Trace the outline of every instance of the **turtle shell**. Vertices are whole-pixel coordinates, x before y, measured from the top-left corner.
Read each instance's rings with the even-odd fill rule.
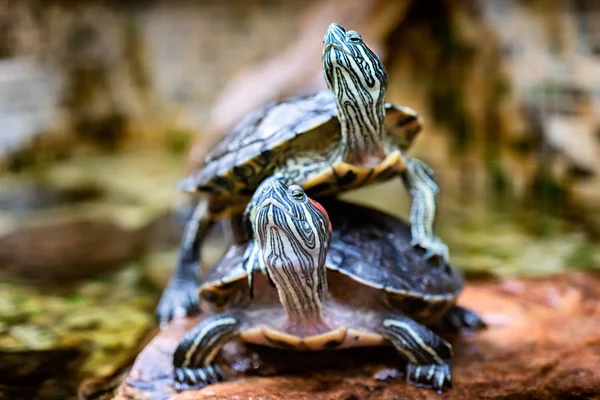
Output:
[[[248,166],[251,162],[262,168],[268,168],[281,150],[282,146],[297,137],[316,130],[330,136],[330,141],[334,141],[334,134],[339,136],[340,130],[335,99],[332,92],[325,90],[311,95],[299,96],[284,101],[271,103],[245,116],[224,139],[217,144],[206,157],[202,168],[194,171],[179,183],[179,188],[184,191],[211,190],[211,180],[220,175],[226,175],[233,170],[235,176],[250,186],[261,181],[256,179],[254,170]],[[394,145],[402,150],[408,149],[421,128],[420,118],[415,111],[407,107],[385,103],[386,114],[384,124],[387,136],[394,141]],[[406,125],[413,121],[418,121],[407,130]]]
[[[464,284],[462,273],[439,258],[424,258],[425,250],[411,244],[411,230],[409,224],[398,218],[372,208],[333,199],[319,200],[328,212],[333,228],[331,245],[327,255],[327,268],[341,273],[366,285],[400,295],[407,295],[435,300],[450,299],[457,297]]]
[[[363,284],[386,292],[401,303],[400,308],[407,308],[407,314],[426,309],[433,303],[437,303],[442,308],[448,305],[458,296],[464,284],[464,279],[460,271],[436,258],[424,259],[424,250],[411,245],[411,236],[410,225],[398,218],[371,208],[330,198],[321,201],[329,215],[333,229],[331,244],[326,259],[326,267]],[[239,291],[243,287],[247,287],[247,275],[243,267],[244,244],[231,247],[221,262],[210,271],[204,284],[201,289],[202,298],[214,304],[223,305],[229,301],[231,294]]]
[[[247,288],[247,281],[248,275],[244,267],[243,258],[246,247],[245,243],[231,246],[223,257],[214,267],[209,270],[205,279],[199,290],[200,298],[210,304],[212,308],[218,309],[231,301],[233,295],[237,294]]]

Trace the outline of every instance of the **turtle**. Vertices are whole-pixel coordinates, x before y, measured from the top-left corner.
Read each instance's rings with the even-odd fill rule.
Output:
[[[226,378],[223,369],[213,362],[221,347],[235,337],[250,343],[284,349],[306,351],[333,350],[358,346],[394,345],[406,362],[405,376],[410,383],[431,388],[440,392],[451,385],[452,346],[431,330],[458,332],[465,330],[475,331],[486,326],[483,320],[474,312],[455,304],[464,283],[463,273],[447,264],[441,266],[412,246],[410,225],[395,217],[364,206],[329,199],[325,206],[308,197],[301,187],[274,180],[260,192],[252,216],[255,241],[268,273],[266,277],[258,273],[254,299],[249,297],[248,270],[244,264],[245,245],[241,243],[232,245],[220,262],[209,273],[199,292],[202,307],[210,314],[186,333],[173,355],[174,377],[179,389],[197,388]]]
[[[176,267],[157,307],[157,315],[162,324],[177,315],[190,315],[198,311],[197,290],[200,284],[199,267],[201,259],[200,247],[213,221],[224,218],[244,227],[244,237],[252,234],[248,216],[256,202],[255,193],[274,179],[301,186],[311,196],[317,198],[334,195],[353,189],[400,176],[412,199],[410,215],[413,245],[427,250],[428,256],[448,259],[448,248],[433,232],[438,184],[432,170],[423,162],[405,155],[424,124],[417,112],[408,107],[386,103],[387,73],[379,57],[369,48],[358,32],[345,30],[341,25],[333,23],[329,27],[323,41],[322,65],[328,90],[269,104],[248,114],[206,156],[204,164],[179,182],[179,188],[184,192],[201,194],[198,203],[184,230]]]

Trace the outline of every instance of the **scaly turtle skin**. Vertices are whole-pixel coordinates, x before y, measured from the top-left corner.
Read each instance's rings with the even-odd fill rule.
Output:
[[[186,228],[175,272],[159,303],[157,314],[161,322],[169,321],[174,315],[189,314],[197,310],[197,290],[200,281],[198,276],[200,256],[199,248],[212,222],[218,218],[239,216],[244,210],[243,225],[250,236],[249,215],[256,202],[255,194],[273,179],[302,186],[313,197],[332,195],[397,176],[401,177],[413,200],[410,216],[412,225],[412,245],[425,249],[428,256],[438,255],[447,261],[448,249],[433,233],[435,202],[438,186],[431,170],[423,163],[404,154],[421,128],[421,120],[417,113],[408,108],[384,103],[388,77],[381,61],[368,47],[357,32],[344,30],[340,25],[331,24],[324,39],[323,60],[324,75],[330,90],[265,106],[247,116],[208,155],[202,168],[192,173],[180,183],[181,189],[188,192],[200,192],[204,194]],[[256,258],[256,253],[248,253],[247,258]],[[247,265],[256,265],[255,259]]]
[[[250,343],[295,350],[329,350],[360,346],[376,346],[392,344],[406,360],[406,377],[409,382],[441,391],[451,384],[451,346],[426,327],[456,332],[466,329],[477,330],[485,325],[475,313],[455,305],[456,299],[463,286],[462,275],[447,264],[440,266],[423,257],[423,251],[412,248],[409,226],[396,218],[368,208],[336,201],[326,204],[331,216],[331,221],[322,205],[307,197],[299,186],[288,187],[280,181],[272,181],[260,194],[252,216],[256,245],[275,290],[262,274],[257,277],[255,296],[251,301],[244,262],[245,245],[233,245],[218,266],[212,270],[200,291],[202,304],[210,307],[215,314],[209,316],[187,333],[174,354],[175,378],[180,388],[203,386],[223,379],[223,372],[212,362],[223,344],[235,336]]]

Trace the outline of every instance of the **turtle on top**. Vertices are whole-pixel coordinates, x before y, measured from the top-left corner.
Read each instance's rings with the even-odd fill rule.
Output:
[[[360,346],[394,345],[405,362],[405,377],[411,383],[432,388],[439,392],[452,384],[451,367],[452,347],[427,327],[435,327],[437,331],[456,332],[481,329],[485,324],[476,314],[454,304],[464,284],[463,275],[446,263],[441,267],[411,245],[411,231],[408,224],[387,214],[366,207],[331,199],[322,206],[307,196],[298,185],[287,186],[280,180],[272,180],[255,195],[256,204],[250,217],[258,254],[265,266],[267,276],[257,275],[254,299],[249,298],[248,272],[244,265],[245,244],[235,244],[210,272],[199,293],[204,309],[212,307],[213,313],[205,318],[186,334],[173,355],[175,380],[180,389],[203,386],[224,379],[227,374],[212,360],[227,341],[235,337],[247,342],[279,348],[305,351],[332,350]]]
[[[163,323],[178,315],[190,315],[198,310],[200,246],[214,220],[226,217],[242,220],[248,235],[253,235],[249,217],[264,188],[279,180],[288,185],[299,184],[311,197],[322,198],[397,176],[402,179],[412,199],[410,214],[412,245],[424,249],[426,257],[435,256],[448,262],[448,248],[434,234],[435,202],[438,186],[430,168],[420,161],[405,155],[422,126],[420,116],[410,108],[386,103],[387,74],[381,60],[365,43],[358,32],[348,31],[338,24],[331,24],[324,39],[322,59],[325,79],[330,90],[267,105],[246,116],[208,155],[202,168],[193,172],[180,183],[181,190],[202,193],[201,199],[186,226],[175,271],[157,307],[157,317]],[[248,246],[246,257],[248,268],[266,268],[260,261],[257,246]]]

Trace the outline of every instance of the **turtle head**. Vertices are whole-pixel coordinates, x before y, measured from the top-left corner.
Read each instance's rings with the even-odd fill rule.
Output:
[[[359,33],[355,31],[347,31],[340,25],[335,23],[330,25],[324,38],[322,60],[324,75],[328,87],[333,93],[336,100],[341,137],[340,146],[342,161],[352,164],[374,165],[381,161],[385,155],[383,147],[383,125],[385,114],[385,93],[387,86],[387,73],[380,59],[366,44]]]
[[[309,257],[318,261],[323,261],[328,249],[331,238],[331,224],[327,213],[322,205],[307,196],[303,189],[297,185],[286,186],[281,180],[274,180],[265,186],[258,198],[251,218],[254,236],[262,250],[265,263],[273,258],[284,258],[291,262],[305,263]],[[317,265],[311,265],[312,269]]]
[[[277,288],[280,300],[287,313],[289,321],[297,325],[313,325],[322,321],[322,304],[327,288],[326,276],[324,263],[331,239],[331,226],[328,215],[323,206],[308,197],[299,185],[288,186],[276,179],[265,186],[263,191],[258,196],[258,200],[251,216],[254,235],[269,276]]]
[[[324,39],[322,60],[325,79],[330,90],[340,99],[340,96],[346,96],[365,99],[363,93],[368,93],[376,103],[379,98],[383,102],[387,85],[387,73],[381,60],[363,40],[360,34],[355,31],[346,31],[340,24],[332,23],[329,27]]]

